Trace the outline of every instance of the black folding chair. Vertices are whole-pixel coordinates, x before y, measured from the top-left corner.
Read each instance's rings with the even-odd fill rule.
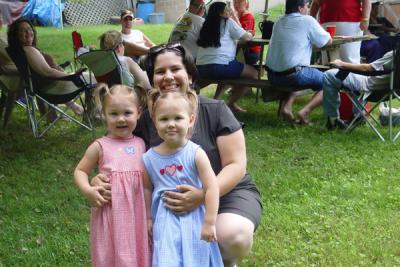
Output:
[[[55,91],[50,92],[42,89],[43,83],[39,83],[31,77],[33,72],[28,63],[25,54],[17,53],[13,52],[8,46],[6,49],[11,59],[13,60],[25,83],[24,94],[25,94],[27,115],[33,134],[36,138],[40,138],[50,129],[55,125],[55,123],[63,117],[65,117],[88,130],[92,131],[93,127],[89,116],[87,110],[85,101],[83,99],[83,94],[91,95],[91,85],[86,82],[82,74],[85,69],[82,69],[75,73],[61,78],[56,78],[42,77],[35,73],[36,77],[39,77],[41,82],[48,84],[53,82],[55,87],[61,86],[63,82],[72,82],[76,86],[76,90],[66,93],[60,92],[54,93]],[[77,100],[78,98],[84,110],[81,122],[66,112],[67,107],[63,109],[57,106],[58,105]],[[46,113],[38,114],[37,107],[39,105],[43,105],[44,102],[48,107],[47,112]],[[47,115],[53,110],[57,116],[50,122],[47,124],[45,121]]]
[[[355,115],[346,130],[347,133],[351,131],[363,122],[366,122],[373,132],[383,141],[386,141],[382,130],[383,127],[378,119],[372,114],[374,112],[381,102],[388,101],[389,112],[388,135],[388,140],[395,141],[400,135],[400,131],[393,136],[393,128],[392,103],[394,99],[400,99],[400,86],[399,88],[400,80],[400,44],[398,41],[396,48],[393,52],[393,60],[391,69],[382,71],[365,72],[355,71],[351,71],[344,69],[340,69],[337,75],[340,79],[344,80],[350,72],[366,76],[373,76],[390,75],[390,82],[386,90],[369,91],[365,92],[366,91],[354,92],[345,90],[348,94],[356,110]],[[366,109],[365,104],[366,102],[370,102],[374,103],[369,110]]]

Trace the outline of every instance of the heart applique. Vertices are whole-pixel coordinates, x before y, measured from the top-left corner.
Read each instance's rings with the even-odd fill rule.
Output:
[[[176,170],[176,166],[177,165],[173,164],[169,166],[167,166],[165,167],[165,171],[169,176],[173,176]]]
[[[164,175],[165,171],[164,169],[160,169],[160,174],[163,175]]]
[[[182,172],[183,168],[183,167],[184,166],[180,165],[178,166],[177,167],[178,171]]]

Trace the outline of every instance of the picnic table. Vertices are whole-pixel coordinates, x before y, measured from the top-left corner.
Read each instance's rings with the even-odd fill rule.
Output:
[[[335,36],[334,35],[333,40],[331,45],[320,48],[314,48],[314,52],[321,52],[322,56],[321,62],[322,60],[322,65],[327,65],[332,61],[340,58],[340,46],[347,43],[354,42],[359,42],[361,41],[374,39],[377,37],[370,35],[364,35],[362,36]]]

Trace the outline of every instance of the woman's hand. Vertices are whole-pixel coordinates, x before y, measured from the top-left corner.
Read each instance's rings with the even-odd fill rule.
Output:
[[[99,188],[98,191],[105,200],[110,201],[111,201],[111,185],[109,179],[105,174],[100,173],[95,176],[92,179],[90,183],[91,185]]]
[[[169,191],[165,191],[163,199],[166,208],[170,209],[171,211],[177,215],[181,215],[192,210],[196,208],[203,203],[204,199],[204,194],[203,190],[189,185],[179,185],[175,188],[181,192]]]
[[[102,189],[101,187],[95,186],[91,186],[87,192],[85,192],[85,195],[89,202],[92,207],[101,207],[109,202],[109,199],[107,199],[100,194],[100,192]]]

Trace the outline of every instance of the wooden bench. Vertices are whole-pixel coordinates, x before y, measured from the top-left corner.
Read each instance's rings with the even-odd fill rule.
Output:
[[[196,89],[199,94],[200,89],[205,87],[211,84],[216,84],[219,86],[229,85],[233,86],[237,85],[250,87],[257,88],[256,101],[257,103],[259,96],[259,89],[261,89],[262,98],[264,102],[269,102],[279,100],[281,100],[287,96],[289,92],[300,91],[310,89],[310,86],[301,87],[295,86],[282,86],[272,85],[268,80],[264,79],[258,79],[244,78],[234,79],[218,80],[202,79],[198,78],[196,82]],[[316,68],[323,72],[329,69],[329,67],[324,65],[311,65],[310,67]]]
[[[238,79],[215,80],[203,79],[197,79],[196,84],[196,88],[198,91],[203,88],[211,84],[216,84],[222,86],[227,85],[234,86],[236,85],[252,87],[261,89],[261,94],[264,102],[269,102],[279,100],[281,100],[287,96],[291,92],[309,89],[309,86],[305,87],[291,86],[280,86],[272,85],[268,80],[264,79],[259,79],[242,78]],[[257,91],[256,102],[258,99],[258,89]]]

